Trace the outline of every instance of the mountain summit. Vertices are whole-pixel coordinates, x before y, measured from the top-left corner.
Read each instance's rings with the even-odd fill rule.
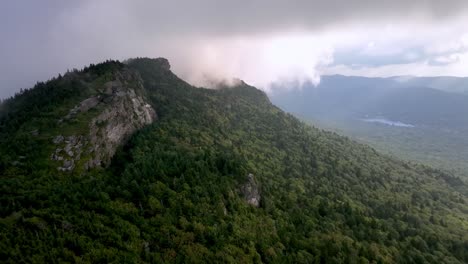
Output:
[[[468,263],[468,186],[459,179],[440,171],[387,157],[366,146],[340,136],[308,126],[273,105],[264,92],[241,82],[236,86],[213,89],[195,88],[173,74],[166,59],[136,58],[125,62],[109,61],[67,73],[19,94],[0,105],[0,183],[2,195],[0,201],[0,258],[7,263],[79,262],[84,263],[193,263],[217,262],[238,263]]]

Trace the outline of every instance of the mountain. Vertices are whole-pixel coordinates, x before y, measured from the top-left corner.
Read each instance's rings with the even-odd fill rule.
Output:
[[[468,77],[453,77],[449,76],[429,77],[424,77],[402,76],[388,78],[399,83],[403,86],[416,87],[426,87],[440,90],[450,92],[468,94]]]
[[[65,74],[19,94],[1,104],[0,125],[0,186],[2,194],[0,201],[0,258],[6,263],[26,262],[31,263],[57,262],[106,263],[204,263],[209,262],[248,263],[466,263],[468,259],[468,185],[459,179],[439,170],[391,158],[345,137],[309,126],[274,106],[263,92],[242,82],[233,87],[221,86],[217,89],[195,88],[174,75],[166,59],[137,58],[125,62],[109,61]]]
[[[468,95],[443,91],[441,87],[437,89],[429,87],[411,85],[432,85],[432,87],[446,83],[447,90],[451,90],[456,86],[449,86],[450,82],[442,80],[450,80],[457,85],[463,82],[464,78],[445,77],[421,78],[398,77],[398,81],[394,78],[376,78],[335,76],[323,76],[321,83],[316,88],[312,85],[286,92],[277,92],[271,96],[272,101],[286,111],[293,113],[308,121],[329,129],[334,129],[341,133],[370,144],[380,150],[410,159],[456,171],[461,175],[468,175],[468,120],[465,113],[468,113]]]

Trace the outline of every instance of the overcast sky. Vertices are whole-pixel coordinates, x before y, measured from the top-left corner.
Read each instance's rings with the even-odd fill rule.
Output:
[[[170,0],[78,0],[74,1],[52,0],[8,0],[0,2],[0,98],[10,96],[21,88],[31,87],[35,82],[45,80],[69,69],[78,68],[110,58],[122,60],[131,57],[165,57],[170,60],[173,70],[183,78],[197,85],[202,85],[206,79],[237,77],[268,91],[269,83],[293,80],[318,82],[321,74],[338,74],[372,76],[414,75],[419,76],[449,75],[456,76],[468,76],[468,0],[395,0],[391,1],[369,0],[298,0],[294,1],[268,0],[225,1],[219,0]]]

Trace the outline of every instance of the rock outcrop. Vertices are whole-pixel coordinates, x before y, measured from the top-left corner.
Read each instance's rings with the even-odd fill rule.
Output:
[[[82,136],[73,136],[75,135],[65,137],[60,135],[53,139],[54,144],[62,146],[55,149],[55,151],[52,155],[52,159],[61,162],[63,165],[58,167],[58,170],[63,171],[72,171],[75,167],[75,162],[79,161],[81,157],[83,151],[83,147],[84,141]]]
[[[84,112],[86,112],[91,109],[97,106],[100,102],[101,96],[98,96],[94,97],[88,98],[84,100],[78,105],[74,107],[64,119],[66,120],[70,119],[74,117],[78,114]]]
[[[61,166],[57,169],[61,171],[72,171],[78,166],[86,170],[96,167],[101,166],[105,167],[109,164],[118,147],[126,141],[133,133],[156,120],[157,116],[155,111],[146,100],[144,94],[143,82],[138,74],[129,70],[124,70],[119,72],[115,73],[115,79],[104,84],[100,91],[100,94],[86,99],[72,109],[60,122],[63,122],[74,118],[80,114],[85,113],[93,109],[98,109],[96,116],[92,118],[89,124],[89,129],[88,133],[65,136],[59,135],[54,138],[52,142],[58,146],[51,156],[52,159],[60,162]]]
[[[242,185],[240,190],[243,197],[246,202],[251,205],[257,207],[259,207],[261,198],[259,186],[258,185],[253,174],[249,174],[248,177],[247,182]]]

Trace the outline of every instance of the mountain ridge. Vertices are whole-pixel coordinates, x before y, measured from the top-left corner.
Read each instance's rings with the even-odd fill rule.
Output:
[[[8,111],[0,115],[1,192],[5,194],[0,198],[1,257],[9,262],[49,262],[57,260],[68,262],[235,262],[358,263],[376,262],[387,263],[462,263],[467,260],[468,216],[466,185],[449,174],[427,167],[390,158],[345,137],[306,125],[272,104],[265,93],[244,83],[234,87],[217,89],[194,88],[171,72],[169,62],[163,59],[136,58],[123,64],[114,61],[96,65],[76,74],[80,77],[74,86],[54,80],[28,92],[34,94],[27,100],[20,96],[7,102]],[[51,159],[49,149],[54,149],[55,130],[48,131],[44,128],[53,124],[61,132],[59,120],[104,88],[115,72],[119,73],[128,68],[138,73],[144,90],[140,95],[156,112],[157,121],[144,125],[119,145],[108,166],[99,166],[75,173],[58,171]],[[104,109],[90,108],[89,112],[78,114],[71,126],[72,132],[90,130],[90,123]],[[48,111],[36,111],[36,103]],[[82,85],[81,78],[95,85]],[[38,137],[31,132],[38,128]]]

